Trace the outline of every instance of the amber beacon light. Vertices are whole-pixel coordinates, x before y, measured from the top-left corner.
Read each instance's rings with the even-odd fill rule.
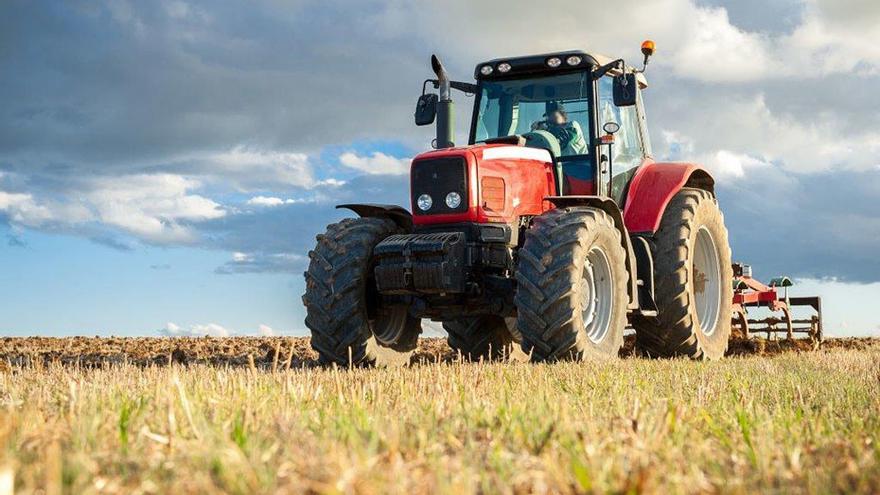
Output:
[[[641,45],[641,51],[644,56],[643,65],[641,72],[644,72],[648,63],[649,57],[653,55],[655,51],[655,45],[654,41],[650,40],[645,40]]]

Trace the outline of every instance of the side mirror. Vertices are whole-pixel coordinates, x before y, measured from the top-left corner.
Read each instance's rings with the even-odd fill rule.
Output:
[[[420,96],[418,100],[416,109],[414,115],[415,124],[418,126],[423,126],[432,124],[435,120],[437,109],[438,96],[432,93],[428,93]]]
[[[636,105],[637,93],[637,82],[635,73],[629,73],[614,77],[613,82],[613,100],[615,105],[619,107],[624,107]]]

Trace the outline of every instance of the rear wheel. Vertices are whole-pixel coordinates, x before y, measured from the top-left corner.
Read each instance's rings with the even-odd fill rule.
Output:
[[[664,357],[685,356],[697,359],[717,359],[723,357],[728,345],[731,329],[732,299],[732,279],[731,256],[726,228],[723,221],[723,216],[713,195],[705,190],[685,188],[678,193],[667,206],[656,234],[653,250],[655,264],[656,298],[659,314],[655,320],[640,318],[634,320],[637,347],[647,355]]]
[[[459,353],[466,359],[477,361],[481,359],[499,359],[509,355],[512,345],[520,339],[514,330],[516,322],[515,318],[504,318],[492,315],[479,316],[444,322],[443,326],[448,334],[448,344],[455,351]]]
[[[378,218],[356,218],[329,225],[325,234],[317,236],[317,246],[309,254],[311,261],[305,274],[306,290],[303,299],[307,312],[305,323],[311,331],[311,345],[318,353],[321,364],[358,365],[399,365],[408,363],[421,331],[420,320],[411,317],[405,305],[383,305],[375,289],[373,274],[372,252],[375,245],[388,236],[401,231],[392,220]]]
[[[628,277],[620,232],[605,211],[588,207],[576,207],[550,211],[536,218],[526,234],[524,245],[520,250],[516,278],[518,285],[515,300],[518,312],[517,329],[522,333],[522,350],[537,361],[599,357],[616,357],[623,343],[628,298],[626,289]]]

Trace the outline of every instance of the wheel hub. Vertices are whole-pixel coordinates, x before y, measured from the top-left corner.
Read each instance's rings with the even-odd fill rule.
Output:
[[[692,280],[694,296],[694,302],[701,331],[706,335],[710,335],[715,331],[719,317],[719,311],[721,303],[721,272],[717,247],[711,234],[706,227],[701,227],[697,233],[694,249]]]
[[[589,251],[585,262],[582,276],[581,299],[581,309],[583,325],[588,338],[594,343],[598,343],[604,340],[609,331],[613,309],[613,280],[611,276],[610,262],[602,249],[595,247]]]

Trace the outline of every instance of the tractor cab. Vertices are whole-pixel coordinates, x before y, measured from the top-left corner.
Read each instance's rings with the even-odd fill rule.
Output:
[[[639,166],[651,157],[651,152],[640,91],[648,86],[642,73],[624,68],[622,61],[577,51],[513,58],[498,59],[478,64],[475,71],[476,95],[468,144],[493,143],[514,143],[547,150],[554,159],[559,195],[597,195],[610,196],[619,204],[623,204],[625,188]]]

